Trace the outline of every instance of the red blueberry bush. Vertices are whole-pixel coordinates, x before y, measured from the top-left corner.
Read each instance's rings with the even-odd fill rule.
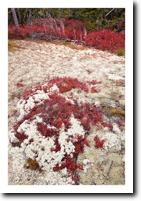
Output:
[[[13,25],[9,25],[8,28],[8,38],[11,39],[17,38],[18,39],[22,39],[26,37],[31,37],[31,35],[35,33],[35,34],[40,33],[40,38],[45,38],[50,39],[50,38],[54,39],[59,38],[57,39],[61,39],[65,38],[73,40],[77,40],[78,43],[82,42],[83,44],[91,47],[95,47],[96,49],[105,50],[109,51],[113,53],[117,53],[117,51],[121,49],[125,51],[125,32],[123,33],[118,33],[107,29],[103,30],[98,30],[91,32],[87,34],[88,26],[81,21],[76,20],[72,19],[71,20],[63,19],[61,20],[59,25],[57,25],[57,20],[52,18],[49,18],[45,19],[34,19],[32,25],[27,24],[21,25],[20,25],[18,29]]]
[[[100,125],[106,127],[108,127],[110,131],[112,128],[112,126],[106,122],[103,122],[100,109],[95,107],[88,103],[79,104],[72,96],[66,98],[64,95],[73,88],[77,88],[84,91],[88,91],[91,84],[99,83],[95,80],[88,83],[83,83],[75,78],[63,77],[65,78],[55,78],[48,81],[43,85],[39,85],[29,91],[24,92],[22,96],[22,100],[18,104],[21,113],[16,123],[13,127],[13,129],[10,133],[10,141],[13,147],[19,147],[21,150],[24,146],[27,150],[26,153],[32,163],[36,160],[39,164],[38,166],[40,170],[43,168],[48,167],[52,168],[52,171],[60,171],[65,168],[66,168],[73,181],[75,181],[75,185],[79,180],[79,178],[76,173],[77,168],[82,169],[84,167],[77,163],[76,159],[79,153],[82,153],[85,145],[90,146],[87,137],[93,125],[97,126],[98,129]],[[101,148],[103,147],[104,140],[100,142],[98,137],[95,138],[96,143],[96,147]],[[47,142],[49,145],[44,146]],[[31,150],[27,149],[32,146]],[[34,154],[31,152],[35,149]],[[45,161],[50,161],[48,163]],[[31,158],[30,153],[32,156]]]
[[[104,29],[106,30],[102,30],[94,31],[92,32],[87,35],[86,44],[86,45],[94,47],[97,49],[110,51],[114,53],[115,53],[120,49],[124,49],[125,51],[125,33],[121,33],[121,34],[114,32],[110,30],[108,30]]]

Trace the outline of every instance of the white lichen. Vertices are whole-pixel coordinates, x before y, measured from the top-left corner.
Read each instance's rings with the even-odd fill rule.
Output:
[[[118,124],[114,124],[113,127],[113,131],[118,134],[120,134],[121,131],[120,130],[117,125]]]
[[[114,150],[119,151],[117,150],[121,150],[121,143],[118,139],[115,133],[114,135],[112,132],[107,132],[102,139],[102,140],[105,139],[106,139],[104,143],[104,149],[107,151],[111,150],[110,151]]]

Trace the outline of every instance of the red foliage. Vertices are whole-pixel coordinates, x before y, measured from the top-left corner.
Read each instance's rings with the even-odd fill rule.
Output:
[[[67,27],[70,27],[76,30],[83,31],[84,28],[88,29],[86,28],[88,28],[87,24],[81,21],[75,20],[76,19],[71,19],[69,20],[65,19],[64,21],[64,25],[66,22]]]
[[[84,128],[86,130],[90,130],[91,128],[90,124],[91,122],[90,117],[89,119],[89,115],[88,117],[87,115],[82,113],[81,124]]]
[[[119,119],[117,123],[118,123],[119,127],[121,126],[125,127],[125,122],[120,119]]]
[[[94,87],[91,88],[91,93],[100,92],[100,90]]]
[[[63,93],[64,93],[71,90],[73,88],[79,88],[85,91],[86,92],[88,92],[89,91],[88,86],[87,84],[81,82],[76,78],[65,77],[61,78],[57,78],[50,80],[50,83],[53,87],[54,82],[56,84],[59,89],[60,92]]]
[[[83,137],[78,135],[77,138],[78,140],[79,141],[74,143],[75,149],[75,154],[73,155],[78,155],[78,154],[83,152],[84,146],[84,141]]]
[[[32,137],[29,141],[29,145],[30,144],[35,141],[33,139]]]
[[[76,135],[76,137],[78,141],[74,143],[75,149],[75,151],[74,156],[78,155],[78,154],[83,152],[84,148],[84,144],[85,145],[90,147],[89,141],[88,141],[86,136],[84,136],[84,139],[82,136],[78,135]]]
[[[23,87],[25,85],[22,83],[23,79],[20,79],[16,84],[17,87]]]
[[[103,145],[106,139],[104,139],[100,141],[98,136],[97,135],[94,137],[95,145],[94,146],[98,148],[103,148]]]
[[[79,169],[83,170],[83,165],[77,164],[76,165],[76,161],[72,158],[66,154],[64,158],[62,159],[62,163],[60,167],[58,163],[56,165],[53,169],[54,171],[58,171],[66,167],[69,173],[70,172],[72,176],[76,171],[78,167]],[[74,178],[73,176],[73,180],[76,180]]]
[[[105,127],[109,128],[110,132],[113,128],[114,127],[110,124],[106,122],[101,122],[101,125]]]
[[[99,81],[99,83],[97,80],[93,80],[91,81],[87,81],[88,84],[93,84],[91,85],[100,84],[103,82]]]
[[[25,28],[20,25],[19,28],[18,28],[13,25],[9,25],[8,28],[8,38],[11,39],[16,39],[14,38],[19,39],[23,39],[28,36],[29,36],[30,32],[31,34],[32,32],[33,31],[27,28]]]
[[[68,38],[72,40],[77,40],[78,43],[81,42],[86,45],[94,47],[97,49],[109,51],[113,53],[117,53],[117,50],[122,49],[126,50],[125,49],[125,32],[121,34],[107,29],[103,30],[99,30],[91,32],[85,35],[85,31],[88,27],[81,21],[76,20],[72,19],[71,20],[63,19],[62,20],[59,27],[57,25],[56,19],[51,19],[47,18],[49,19],[34,19],[33,21],[33,25],[31,26],[27,25],[29,24],[20,25],[18,29],[13,25],[9,25],[8,28],[8,38],[10,39],[14,38],[18,39],[22,39],[26,37],[31,37],[32,32],[33,33],[41,33],[40,37],[46,37],[47,39],[52,38],[52,39],[59,38],[59,39]],[[122,24],[121,22],[121,26],[123,26]]]
[[[57,152],[61,150],[60,143],[59,145],[58,138],[56,138],[54,144],[56,147],[57,148],[51,148],[52,153],[53,151]]]
[[[84,136],[84,144],[89,147],[91,147],[89,143],[90,143],[86,136]]]
[[[12,142],[12,145],[13,147],[18,146],[20,148],[21,147],[21,143],[26,139],[28,138],[27,134],[26,136],[24,132],[22,133],[20,133],[16,131],[15,138],[16,136],[19,140],[19,142],[15,143]]]
[[[23,118],[14,125],[15,136],[19,139],[19,143],[12,143],[13,146],[20,146],[24,139],[26,139],[28,136],[25,135],[25,133],[20,133],[17,131],[20,125],[27,119],[29,124],[34,118],[34,116],[38,114],[38,115],[43,121],[39,123],[37,121],[37,129],[41,135],[46,137],[50,137],[54,136],[54,142],[55,148],[52,148],[51,151],[59,152],[61,148],[58,139],[59,135],[59,131],[64,123],[65,131],[67,132],[71,125],[70,120],[72,113],[76,119],[80,121],[85,131],[85,137],[81,136],[78,132],[75,136],[75,139],[77,139],[77,143],[73,138],[73,136],[68,136],[67,142],[71,141],[75,147],[75,151],[72,158],[66,154],[62,160],[62,165],[57,164],[52,170],[57,171],[66,167],[71,174],[74,180],[78,182],[78,178],[75,174],[77,168],[83,168],[82,166],[78,165],[74,159],[76,158],[78,154],[83,152],[85,145],[90,147],[89,141],[87,139],[86,135],[88,135],[92,125],[96,125],[98,129],[100,125],[111,129],[112,127],[109,123],[103,122],[99,108],[94,107],[88,103],[83,104],[79,105],[77,101],[71,97],[68,97],[68,99],[73,100],[73,103],[62,96],[62,94],[58,94],[55,92],[51,92],[53,93],[48,93],[49,99],[43,100],[40,104],[36,104]],[[94,80],[86,84],[81,82],[75,78],[71,78],[65,77],[63,78],[58,78],[49,80],[46,85],[43,86],[39,85],[27,92],[23,92],[23,98],[26,102],[29,97],[35,95],[37,90],[44,90],[45,93],[48,92],[55,83],[59,89],[61,93],[67,92],[73,88],[77,88],[83,90],[88,89],[88,84],[96,84],[100,83]],[[96,147],[101,148],[103,147],[104,140],[100,141],[97,136],[94,140],[96,141]],[[34,140],[30,139],[29,144]]]
[[[121,33],[121,34],[105,29],[105,30],[94,31],[89,33],[87,36],[86,43],[86,45],[95,47],[96,49],[111,51],[112,53],[116,53],[116,51],[120,49],[124,49],[125,51],[125,33]]]
[[[53,137],[51,136],[56,135],[59,133],[54,129],[49,128],[43,123],[37,123],[37,129],[41,134],[42,136],[49,137]]]

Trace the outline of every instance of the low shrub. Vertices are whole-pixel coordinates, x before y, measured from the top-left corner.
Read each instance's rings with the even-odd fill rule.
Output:
[[[108,30],[104,29],[106,30],[94,31],[92,32],[87,35],[86,44],[87,45],[92,47],[96,47],[94,48],[99,49],[104,51],[106,50],[111,52],[112,53],[116,53],[117,51],[117,49],[124,49],[125,45],[125,35],[124,33],[118,34],[120,33],[116,33],[112,31]]]
[[[57,20],[52,18],[48,18],[46,19],[34,19],[33,21],[33,25],[31,26],[27,24],[21,25],[20,25],[18,30],[14,25],[9,25],[8,28],[8,38],[11,39],[22,39],[26,37],[30,37],[34,35],[40,34],[41,35],[37,37],[44,38],[48,39],[46,40],[55,39],[68,39],[77,41],[77,43],[81,43],[88,46],[93,47],[97,49],[111,51],[109,52],[117,54],[117,50],[125,50],[125,31],[124,33],[120,33],[116,32],[106,29],[100,30],[96,30],[89,32],[88,31],[88,26],[81,21],[76,20],[72,19],[70,20],[66,19],[62,19],[59,24],[58,26],[57,24]]]

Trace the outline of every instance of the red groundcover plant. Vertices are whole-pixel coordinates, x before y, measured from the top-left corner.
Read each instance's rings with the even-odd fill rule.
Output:
[[[39,38],[54,39],[64,39],[64,38],[77,41],[77,42],[91,47],[95,47],[97,49],[110,51],[112,53],[117,53],[118,50],[123,49],[125,52],[125,32],[123,33],[117,33],[113,31],[107,29],[103,30],[98,30],[91,32],[87,34],[87,31],[88,27],[81,21],[76,20],[72,19],[71,20],[63,19],[61,20],[59,25],[57,25],[57,20],[52,18],[48,18],[46,19],[34,19],[33,21],[33,25],[23,24],[25,25],[20,25],[18,29],[13,25],[9,25],[8,28],[8,38],[11,39],[21,39],[32,36],[32,34],[40,34]]]
[[[94,138],[95,143],[95,147],[99,148],[103,148],[104,144],[104,143],[106,139],[104,139],[100,141],[99,137],[96,135]]]
[[[108,129],[112,131],[112,126],[106,122],[103,121],[100,109],[93,106],[88,103],[78,104],[77,100],[74,99],[73,96],[65,96],[66,92],[72,91],[70,89],[77,88],[82,91],[89,92],[89,86],[99,82],[95,80],[86,83],[82,82],[75,78],[63,77],[65,78],[54,78],[48,81],[43,85],[39,85],[29,91],[23,93],[22,100],[18,103],[18,107],[20,111],[20,115],[16,123],[10,133],[10,142],[13,148],[18,147],[21,153],[25,152],[27,158],[29,158],[30,163],[30,167],[37,167],[40,171],[42,170],[52,172],[52,171],[57,172],[64,171],[66,168],[68,176],[72,179],[68,183],[74,184],[78,184],[79,178],[76,173],[78,168],[83,170],[83,166],[77,163],[77,158],[78,154],[84,152],[84,146],[90,146],[87,137],[89,133],[92,126],[97,126],[97,129],[99,129],[99,125],[110,128]],[[103,147],[104,140],[100,142],[98,138],[95,138],[96,143],[96,147],[101,148]]]

